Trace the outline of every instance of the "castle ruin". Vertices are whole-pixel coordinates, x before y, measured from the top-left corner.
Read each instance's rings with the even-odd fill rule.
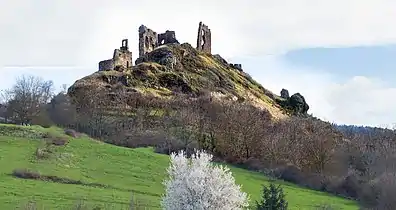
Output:
[[[158,45],[158,36],[156,32],[150,29],[143,25],[142,24],[139,28],[139,57],[141,57],[145,55],[146,53],[150,52],[155,49]]]
[[[231,62],[230,67],[231,67],[236,69],[240,71],[243,71],[242,66],[242,64],[232,64]]]
[[[176,38],[175,31],[171,31],[167,30],[165,33],[159,34],[158,35],[158,45],[160,46],[166,44],[176,43],[179,44],[178,40]]]
[[[208,28],[209,27],[201,22],[199,24],[197,40],[197,47],[196,49],[205,53],[211,53],[211,30]]]
[[[150,29],[143,25],[142,24],[139,28],[139,57],[143,57],[146,54],[152,51],[157,47],[158,47],[162,45],[174,43],[179,43],[177,39],[176,40],[176,35],[175,31],[170,31],[168,30],[164,33],[159,34],[151,29]]]
[[[128,43],[128,39],[123,39],[122,42],[120,49],[115,49],[113,54],[113,58],[99,62],[99,71],[110,70],[116,70],[126,68],[128,68],[132,66],[132,52],[129,51]]]
[[[144,61],[144,56],[148,53],[152,51],[156,48],[162,45],[174,43],[180,44],[176,38],[176,32],[168,30],[163,33],[158,34],[158,33],[143,25],[139,26],[139,57],[137,61],[140,59],[140,61]],[[110,70],[116,70],[121,71],[124,69],[130,68],[133,65],[132,60],[132,52],[129,51],[128,43],[128,39],[122,40],[122,45],[119,49],[115,49],[113,55],[113,59],[104,60],[99,62],[99,71]],[[206,53],[211,53],[211,31],[208,26],[200,22],[198,27],[197,44],[196,50]],[[242,71],[242,66],[239,64],[231,64],[231,67]]]

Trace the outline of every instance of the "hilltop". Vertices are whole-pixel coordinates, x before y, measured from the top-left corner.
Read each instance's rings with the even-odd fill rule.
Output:
[[[209,91],[212,97],[240,101],[248,101],[257,107],[268,110],[274,119],[283,119],[292,114],[305,113],[309,108],[304,99],[300,94],[296,94],[290,97],[281,97],[269,91],[257,82],[248,74],[244,72],[236,65],[230,64],[219,55],[213,55],[196,50],[191,45],[186,43],[182,44],[173,43],[160,46],[136,61],[137,65],[128,67],[120,67],[115,70],[109,69],[96,72],[76,81],[69,89],[69,95],[75,98],[79,98],[92,90],[98,90],[109,95],[113,93],[115,89],[122,88],[129,93],[138,93],[155,96],[165,100],[181,94],[186,95],[192,98],[197,97],[205,91]]]
[[[127,93],[124,98],[130,97],[135,93],[157,97],[165,100],[176,96],[185,95],[192,99],[206,93],[212,98],[222,98],[242,102],[246,101],[259,108],[267,110],[273,119],[284,119],[291,115],[306,115],[309,107],[302,95],[298,93],[290,96],[288,90],[282,89],[280,97],[266,89],[242,69],[242,65],[229,63],[218,54],[212,55],[211,29],[200,21],[198,29],[196,49],[187,43],[180,44],[176,37],[176,32],[168,30],[164,33],[158,33],[143,25],[139,26],[139,56],[132,66],[132,54],[129,50],[128,39],[124,39],[120,48],[115,50],[111,59],[100,61],[98,71],[77,81],[70,87],[68,92],[79,104],[89,95],[100,93],[107,97],[107,101],[113,101],[120,89]],[[112,108],[111,103],[104,103],[102,105]],[[93,93],[94,89],[98,92]]]

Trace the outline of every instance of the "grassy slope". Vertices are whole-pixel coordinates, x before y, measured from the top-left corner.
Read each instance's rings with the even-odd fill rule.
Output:
[[[132,194],[150,209],[158,209],[161,195],[163,191],[162,181],[165,177],[165,170],[168,164],[168,156],[153,153],[150,148],[129,149],[106,144],[84,137],[72,139],[67,146],[58,147],[55,157],[48,160],[40,161],[35,160],[34,154],[37,147],[44,143],[29,132],[21,133],[21,131],[3,132],[14,127],[0,125],[0,209],[13,209],[22,205],[30,200],[36,200],[40,208],[49,209],[69,209],[80,199],[86,199],[85,205],[100,205],[109,209],[127,209]],[[281,182],[284,186],[290,209],[314,209],[314,205],[322,203],[334,204],[339,209],[358,209],[354,202],[314,191],[300,188],[291,184]],[[26,180],[13,178],[10,174],[14,168],[27,168],[37,170],[45,175],[54,175],[91,183],[98,183],[108,185],[104,188],[46,182],[34,180]],[[243,191],[250,193],[252,204],[260,197],[261,185],[267,183],[267,178],[259,174],[236,168],[231,167],[238,184],[243,184]],[[45,129],[35,126],[33,130],[37,133],[50,131],[62,135],[60,130],[55,128]],[[19,136],[30,136],[30,138],[19,138],[14,136],[19,132]]]

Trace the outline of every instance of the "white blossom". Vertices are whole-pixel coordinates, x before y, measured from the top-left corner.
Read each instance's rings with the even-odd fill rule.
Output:
[[[199,151],[190,158],[192,159],[188,159],[182,150],[178,154],[172,153],[170,157],[171,161],[170,165],[167,171],[169,175],[169,179],[164,181],[165,189],[166,191],[161,203],[164,210],[231,210],[244,209],[248,207],[248,196],[246,193],[242,192],[240,186],[236,185],[232,174],[227,167],[220,166],[216,166],[211,163],[212,155],[208,154],[203,151]]]

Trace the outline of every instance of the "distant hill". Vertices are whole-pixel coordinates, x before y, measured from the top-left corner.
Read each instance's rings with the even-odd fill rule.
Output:
[[[376,139],[384,138],[387,139],[393,138],[396,139],[396,131],[392,129],[383,128],[377,127],[364,126],[346,125],[341,125],[333,124],[334,127],[346,137],[349,138],[353,138],[358,136],[367,138]]]

